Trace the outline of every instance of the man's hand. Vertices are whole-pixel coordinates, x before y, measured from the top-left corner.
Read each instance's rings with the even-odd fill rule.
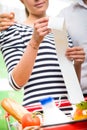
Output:
[[[69,48],[66,50],[66,54],[65,54],[69,60],[74,60],[74,64],[82,64],[84,62],[85,58],[85,52],[83,48],[79,46],[75,47]]]

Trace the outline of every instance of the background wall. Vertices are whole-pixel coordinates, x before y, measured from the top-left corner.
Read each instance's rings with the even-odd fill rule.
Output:
[[[58,15],[61,10],[62,9],[70,5],[74,0],[49,0],[49,7],[47,11],[47,14],[50,16],[54,16]]]
[[[22,22],[26,17],[26,13],[25,15],[24,9],[25,9],[23,5],[20,1],[21,0],[0,0],[0,13],[13,11],[14,13],[15,11],[16,16],[15,14],[17,21],[18,21]],[[62,8],[66,7],[67,6],[73,2],[75,0],[49,0],[49,7],[47,11],[47,14],[51,16],[54,16],[58,14]]]

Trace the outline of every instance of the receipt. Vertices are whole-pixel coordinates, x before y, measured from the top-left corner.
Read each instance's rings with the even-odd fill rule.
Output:
[[[68,93],[70,102],[73,104],[80,103],[80,102],[85,100],[84,99],[82,92],[81,87],[78,80],[72,61],[68,60],[66,56],[65,55],[66,50],[68,46],[67,33],[65,24],[64,19],[65,18],[59,17],[54,17],[56,18],[51,17],[49,18],[49,22],[48,26],[51,28],[54,35],[54,37],[56,49],[57,54],[61,70],[65,83]]]
[[[64,19],[63,17],[49,17],[48,28],[54,29],[61,30],[63,29]]]

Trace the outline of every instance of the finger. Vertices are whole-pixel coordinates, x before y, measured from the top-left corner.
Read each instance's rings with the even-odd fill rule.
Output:
[[[15,20],[13,19],[2,18],[2,20],[0,17],[0,24],[2,24],[2,25],[6,23],[7,21],[7,23],[11,22],[15,22]]]
[[[47,17],[43,17],[43,18],[36,20],[35,23],[39,23],[48,22],[49,19]]]
[[[0,18],[9,18],[10,16],[10,14],[6,13],[2,13],[4,14],[0,14]]]
[[[9,26],[13,25],[14,23],[15,22],[11,22],[7,21],[9,22],[0,22],[0,27]]]
[[[67,52],[73,52],[84,51],[84,49],[80,47],[73,47],[71,48],[67,48]]]
[[[0,31],[3,31],[10,27],[11,26],[3,26],[5,27],[0,27]]]
[[[72,51],[68,51],[67,50],[66,55],[74,55],[72,56],[77,55],[85,55],[85,52],[82,50],[76,50]]]
[[[82,64],[84,61],[85,60],[79,59],[78,60],[74,60],[74,64]]]
[[[0,31],[6,30],[8,28],[13,25],[14,25],[14,22],[4,22],[0,23]]]
[[[15,18],[15,13],[13,12],[10,13],[10,18],[13,19]]]
[[[48,22],[46,21],[44,22],[35,22],[34,25],[36,29],[42,29],[44,27],[48,27]]]
[[[79,56],[68,56],[69,59],[78,60],[85,60],[85,56],[81,55],[77,55]]]
[[[7,13],[0,14],[0,18],[8,18],[6,19],[14,18],[14,16],[15,16],[13,12],[9,13],[11,14]]]

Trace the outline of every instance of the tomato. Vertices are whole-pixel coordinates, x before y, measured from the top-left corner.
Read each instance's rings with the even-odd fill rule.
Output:
[[[77,108],[76,110],[76,114],[79,116],[80,115],[82,115],[82,110]]]
[[[22,118],[22,126],[23,128],[31,126],[40,126],[40,119],[36,114],[30,113],[26,113]]]
[[[72,119],[76,120],[87,119],[87,115],[85,110],[82,110],[78,108],[77,108],[74,114],[74,118]],[[84,115],[83,111],[86,113]]]

